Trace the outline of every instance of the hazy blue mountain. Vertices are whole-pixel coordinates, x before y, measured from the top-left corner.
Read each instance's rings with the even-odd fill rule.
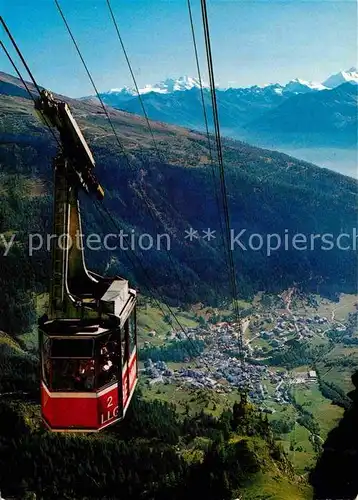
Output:
[[[220,114],[221,124],[223,128],[235,129],[239,128],[246,123],[248,118],[253,119],[260,116],[264,112],[278,105],[286,98],[280,85],[276,84],[265,87],[254,87],[238,89],[217,90],[217,97],[220,108]],[[203,113],[200,89],[194,87],[180,91],[160,93],[155,91],[142,94],[142,99],[149,118],[186,127],[202,129],[204,125]],[[137,114],[144,115],[139,98],[130,94],[126,91],[102,93],[101,97],[106,104],[121,110]],[[204,87],[204,97],[209,118],[211,119],[211,103],[210,92]]]
[[[325,145],[355,147],[357,140],[357,111],[358,87],[350,83],[345,83],[331,90],[323,90],[319,92],[300,94],[294,95],[275,108],[270,110],[259,117],[249,122],[246,127],[250,135],[260,135],[262,141],[266,138],[284,143],[325,146]]]
[[[262,86],[255,85],[247,88],[216,89],[222,133],[227,136],[248,141],[254,144],[275,148],[288,147],[309,149],[327,147],[354,148],[356,144],[357,116],[357,91],[358,73],[352,68],[331,76],[323,83],[312,82],[297,78],[290,81],[285,85],[273,84]],[[150,119],[194,129],[204,130],[204,121],[200,88],[200,83],[197,79],[185,76],[177,79],[168,79],[155,85],[148,85],[139,89],[145,109]],[[143,110],[135,89],[125,87],[102,93],[101,97],[107,105],[134,114],[143,115]],[[209,124],[212,128],[212,114],[210,92],[204,82],[204,98],[206,105]],[[82,99],[93,102],[97,100],[94,96]]]
[[[357,84],[358,82],[358,73],[357,68],[353,67],[345,71],[341,71],[335,74],[330,76],[328,79],[323,82],[323,85],[329,88],[334,88],[341,85],[342,84],[348,82]]]

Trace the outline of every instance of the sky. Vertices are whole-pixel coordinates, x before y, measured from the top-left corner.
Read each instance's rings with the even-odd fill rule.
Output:
[[[331,74],[357,65],[356,33],[357,3],[352,0],[207,0],[216,83],[222,87],[260,85],[271,83],[284,83],[296,77],[321,82]],[[197,76],[187,8],[187,0],[110,0],[139,86],[183,75]],[[46,88],[71,97],[93,95],[94,91],[53,0],[0,0],[1,13],[25,57],[38,83]],[[106,0],[58,0],[99,91],[133,85],[109,12]],[[201,23],[200,0],[191,0],[199,47],[199,55],[204,77],[207,75]],[[15,74],[2,50],[0,56],[0,70]],[[3,30],[2,40],[14,57],[23,75],[25,73]]]

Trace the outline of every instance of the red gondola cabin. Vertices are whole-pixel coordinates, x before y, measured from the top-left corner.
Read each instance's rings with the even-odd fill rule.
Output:
[[[124,417],[134,391],[138,379],[136,330],[136,292],[128,287],[128,280],[118,277],[104,278],[86,269],[79,202],[79,191],[84,191],[100,200],[104,198],[104,192],[93,172],[94,159],[83,136],[66,103],[57,100],[48,92],[43,90],[35,106],[60,133],[61,150],[54,160],[54,206],[52,250],[52,272],[49,299],[49,317],[43,317],[39,324],[42,374],[41,387],[42,416],[47,427],[53,431],[98,431]]]
[[[43,323],[40,328],[40,334],[42,358],[42,382],[41,393],[43,418],[48,427],[55,431],[97,431],[123,418],[128,407],[136,385],[138,376],[137,367],[135,302],[135,291],[128,289],[127,281],[114,281],[101,302],[105,302],[106,296],[113,295],[113,285],[121,285],[121,297],[126,296],[126,300],[117,300],[122,308],[117,317],[90,320],[70,319],[56,319]]]

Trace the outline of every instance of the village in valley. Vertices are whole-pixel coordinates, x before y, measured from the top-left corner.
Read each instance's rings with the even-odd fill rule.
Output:
[[[146,359],[142,370],[149,386],[160,384],[173,384],[180,387],[203,389],[210,389],[219,394],[228,394],[239,389],[245,389],[251,401],[267,413],[275,413],[278,406],[288,405],[292,400],[292,389],[303,384],[317,383],[318,376],[315,366],[321,352],[329,351],[330,331],[342,337],[353,334],[348,329],[348,320],[357,310],[357,303],[354,299],[335,304],[327,300],[322,300],[320,304],[314,299],[304,305],[301,301],[293,301],[295,291],[292,289],[281,296],[277,306],[264,306],[258,301],[241,321],[241,325],[234,321],[204,322],[195,327],[186,328],[185,332],[173,330],[166,337],[166,342],[201,341],[204,347],[200,355],[192,358],[188,355],[184,362],[173,367],[173,363],[160,360]],[[302,369],[290,369],[285,361],[284,354],[300,347],[306,346],[318,355],[316,360],[314,354],[308,363],[302,362]],[[146,341],[144,348],[151,345],[151,341]],[[240,329],[242,338],[242,351],[240,347]],[[279,359],[283,360],[280,367]],[[343,314],[337,314],[340,309]],[[154,337],[156,332],[150,332]]]

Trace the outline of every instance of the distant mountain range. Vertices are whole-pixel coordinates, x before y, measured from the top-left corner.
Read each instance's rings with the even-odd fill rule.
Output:
[[[357,139],[357,93],[358,87],[347,82],[331,90],[302,94],[295,94],[261,116],[247,123],[246,128],[249,133],[263,135],[273,141],[278,137],[283,142],[289,142],[307,146],[324,145],[329,144],[333,146],[355,146]]]
[[[283,145],[305,147],[325,147],[338,146],[342,148],[356,148],[358,72],[355,67],[332,75],[321,83],[307,81],[297,78],[284,85],[276,83],[263,86],[257,85],[245,88],[217,88],[217,96],[221,126],[223,134],[259,145],[276,148]],[[139,90],[147,113],[150,119],[200,130],[204,129],[204,123],[200,92],[200,82],[195,78],[185,76],[177,79],[169,79],[154,85],[147,85]],[[106,105],[135,114],[144,115],[135,89],[125,88],[113,89],[100,95]],[[207,84],[203,83],[205,101],[207,106],[210,126],[212,126],[210,92]],[[91,96],[82,99],[96,101],[95,97]]]
[[[326,79],[323,83],[319,83],[296,78],[290,81],[284,86],[277,83],[259,86],[256,85],[248,88],[254,91],[259,88],[272,87],[276,88],[277,93],[289,92],[298,93],[304,93],[309,91],[329,89],[335,88],[343,83],[349,82],[358,83],[358,73],[357,68],[353,67],[348,70],[339,72]],[[176,79],[169,78],[156,84],[148,84],[143,87],[138,89],[140,94],[147,94],[152,92],[162,94],[167,94],[180,91],[190,90],[194,88],[200,89],[200,79],[184,75]],[[116,89],[112,89],[100,95],[105,96],[109,95],[113,97],[118,96],[122,97],[127,96],[127,99],[138,94],[134,87],[124,87]],[[201,81],[203,88],[210,88],[206,82]],[[234,88],[239,89],[236,87],[228,87],[223,89],[217,89],[223,91]]]

